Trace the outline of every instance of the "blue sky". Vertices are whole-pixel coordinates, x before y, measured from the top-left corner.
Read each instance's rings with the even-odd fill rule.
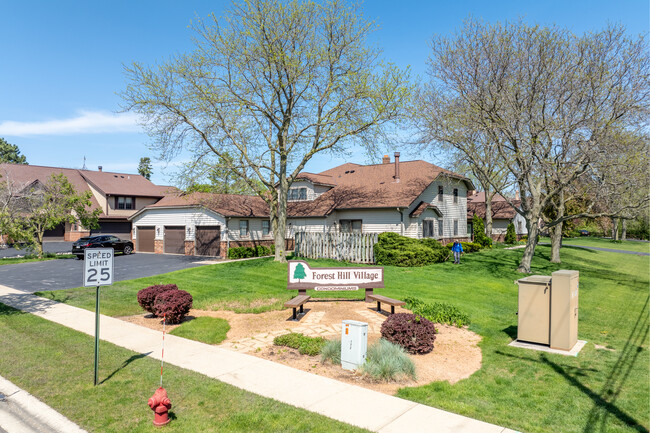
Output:
[[[94,170],[99,164],[107,171],[135,172],[140,157],[149,156],[154,160],[154,183],[173,184],[174,165],[156,161],[156,154],[148,148],[152,140],[136,125],[134,115],[118,114],[121,100],[117,93],[126,86],[122,65],[134,61],[152,64],[176,53],[190,50],[192,33],[188,26],[194,17],[203,17],[212,12],[219,15],[230,2],[190,0],[179,1],[149,0],[99,2],[95,1],[25,1],[1,1],[0,15],[3,19],[0,28],[2,64],[0,72],[0,136],[17,145],[31,164],[82,168],[84,155],[87,167]],[[403,67],[410,65],[414,75],[423,75],[428,54],[428,41],[436,34],[448,34],[461,26],[463,20],[469,16],[492,22],[523,17],[526,21],[546,25],[555,23],[577,33],[599,29],[610,23],[624,24],[630,34],[647,33],[650,15],[648,0],[620,1],[528,1],[410,1],[367,0],[363,7],[365,16],[381,25],[372,38],[384,51],[385,58]],[[324,156],[315,157],[306,167],[307,171],[318,172],[347,161]],[[393,150],[402,152],[402,160],[423,158],[403,143],[396,143]],[[355,152],[356,162],[368,162],[361,152]]]

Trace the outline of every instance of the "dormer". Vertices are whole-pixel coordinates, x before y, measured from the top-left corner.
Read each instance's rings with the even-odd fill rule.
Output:
[[[331,176],[315,174],[304,172],[298,175],[289,189],[288,194],[288,201],[312,201],[319,197],[320,195],[336,186],[334,179]]]

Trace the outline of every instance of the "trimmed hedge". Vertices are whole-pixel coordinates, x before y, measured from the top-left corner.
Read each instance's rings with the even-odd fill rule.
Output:
[[[189,312],[193,303],[193,299],[190,293],[183,290],[169,290],[156,296],[154,303],[154,308],[155,314],[159,317],[165,317],[166,323],[173,324],[179,324]]]
[[[445,303],[439,302],[431,304],[426,303],[416,298],[410,297],[405,298],[406,308],[410,310],[415,314],[423,317],[434,323],[442,323],[459,327],[461,327],[470,323],[469,315],[463,312],[453,305]]]
[[[446,261],[450,255],[450,251],[442,246],[437,240],[428,238],[419,240],[399,235],[395,233],[386,232],[378,235],[378,242],[374,245],[375,260],[378,265],[390,265],[404,267],[423,266]]]
[[[157,316],[154,310],[154,304],[155,300],[158,295],[167,291],[174,290],[178,290],[177,285],[173,284],[168,284],[164,285],[154,285],[138,291],[137,295],[137,299],[140,306],[146,311],[156,316]]]
[[[381,329],[381,334],[383,338],[402,347],[411,354],[426,354],[433,350],[433,343],[437,332],[434,323],[425,318],[415,314],[403,313],[391,314],[382,324]]]
[[[275,254],[275,245],[271,245],[271,248],[261,245],[253,247],[242,247],[230,248],[228,251],[228,259],[235,259],[257,257],[267,256]]]

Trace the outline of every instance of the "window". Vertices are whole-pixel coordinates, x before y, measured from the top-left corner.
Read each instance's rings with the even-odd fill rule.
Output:
[[[118,196],[120,197],[116,197],[116,208],[119,209],[123,209],[128,210],[135,209],[135,198],[133,197],[128,197]]]
[[[453,202],[454,204],[458,203],[458,190],[459,189],[455,188],[453,190]]]
[[[263,220],[262,223],[262,232],[263,236],[268,236],[270,233],[270,221],[266,220]]]
[[[307,189],[306,187],[303,187],[299,188],[290,188],[288,194],[288,200],[290,201],[301,200],[306,200],[307,198]]]
[[[247,237],[249,234],[249,221],[247,220],[240,220],[239,223],[239,233],[240,237]]]
[[[456,219],[454,219],[453,224],[453,232],[454,236],[458,236],[458,220]]]
[[[340,233],[362,233],[362,220],[351,220],[347,219],[345,220],[339,220],[340,228]]]
[[[438,187],[438,201],[441,202],[443,201],[443,196],[444,192],[443,187],[444,186],[440,185]]]
[[[429,238],[434,237],[434,221],[432,220],[424,220],[423,223],[423,237],[425,238]]]
[[[439,237],[443,237],[443,219],[438,219],[438,235]]]

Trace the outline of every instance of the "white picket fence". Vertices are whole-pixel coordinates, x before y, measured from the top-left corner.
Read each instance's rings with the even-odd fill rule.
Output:
[[[295,232],[295,249],[294,253],[297,257],[312,258],[325,258],[358,263],[374,263],[374,245],[378,240],[378,234],[364,233],[354,233],[350,234],[340,233],[317,233]]]

